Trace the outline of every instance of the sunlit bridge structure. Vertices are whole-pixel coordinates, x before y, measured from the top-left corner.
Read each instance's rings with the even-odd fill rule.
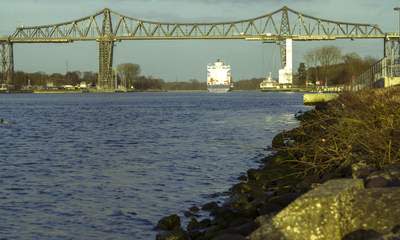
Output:
[[[38,26],[18,27],[12,35],[0,39],[1,64],[4,82],[12,84],[13,80],[14,63],[13,44],[54,43],[70,43],[78,41],[96,41],[99,46],[99,66],[98,89],[114,89],[112,66],[113,68],[113,48],[119,41],[138,40],[244,40],[268,42],[285,42],[282,54],[283,69],[292,66],[286,60],[292,61],[291,51],[286,53],[286,49],[291,48],[291,41],[312,41],[346,39],[382,39],[386,42],[395,40],[399,38],[399,34],[383,32],[377,24],[371,24],[353,23],[329,20],[311,16],[291,9],[286,6],[276,11],[254,18],[239,21],[206,23],[180,23],[149,21],[123,15],[106,8],[92,15],[78,19],[62,23]],[[287,69],[287,73],[291,75],[291,69]]]

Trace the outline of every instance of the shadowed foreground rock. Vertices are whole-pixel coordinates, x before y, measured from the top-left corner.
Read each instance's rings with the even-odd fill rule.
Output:
[[[180,228],[181,222],[179,216],[175,214],[168,216],[163,218],[159,221],[157,225],[157,229],[162,230],[170,231],[173,230]]]
[[[339,179],[329,181],[299,198],[282,211],[272,218],[266,217],[261,217],[257,220],[262,226],[250,235],[250,240],[275,239],[298,240],[340,240],[348,234],[361,229],[367,229],[382,234],[387,234],[391,232],[394,227],[400,223],[400,188],[395,187],[389,188],[374,188],[364,189],[364,182],[360,179]]]
[[[157,235],[156,238],[156,240],[189,240],[189,238],[186,232],[183,230],[179,228],[172,231],[167,231]]]

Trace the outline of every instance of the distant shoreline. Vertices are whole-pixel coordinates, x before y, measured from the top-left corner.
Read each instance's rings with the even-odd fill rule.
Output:
[[[20,90],[4,91],[0,91],[0,94],[21,94],[25,93],[32,94],[66,94],[101,93],[151,93],[149,92],[158,93],[163,93],[167,92],[176,93],[193,93],[208,92],[208,90],[155,90],[157,89],[149,90],[134,90],[130,91],[106,90],[94,90],[91,89],[87,90]],[[246,90],[233,90],[230,92],[284,92],[288,93],[295,92],[310,92],[310,89],[295,88],[289,89],[267,90],[256,89]]]

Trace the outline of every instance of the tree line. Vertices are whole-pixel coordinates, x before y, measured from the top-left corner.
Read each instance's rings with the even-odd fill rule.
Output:
[[[96,84],[98,76],[98,74],[90,71],[81,72],[79,71],[74,71],[68,72],[64,74],[58,73],[48,74],[44,72],[40,72],[28,73],[21,71],[16,71],[14,74],[14,81],[13,85],[18,89],[20,89],[29,85],[32,86],[45,86],[51,83],[55,86],[71,85],[75,86],[84,81],[88,84]]]
[[[151,76],[144,76],[140,75],[141,69],[138,64],[130,63],[126,63],[118,65],[117,70],[117,77],[118,85],[122,86],[128,89],[133,89],[141,91],[152,90],[207,90],[206,82],[201,82],[195,79],[192,79],[188,81],[183,81],[167,82],[159,78],[155,78]]]
[[[305,63],[300,63],[295,79],[296,80],[295,84],[300,85],[305,85],[306,81],[309,81],[314,84],[318,82],[323,85],[338,85],[349,84],[358,76],[368,69],[373,64],[378,60],[371,57],[362,57],[356,53],[352,52],[352,53],[343,54],[339,48],[334,46],[324,46],[307,52],[304,57]]]
[[[318,82],[322,85],[337,85],[348,84],[359,75],[370,67],[377,60],[371,57],[367,57],[363,58],[356,53],[352,53],[342,54],[341,50],[334,46],[326,46],[308,51],[304,56],[304,62],[300,63],[297,71],[294,75],[294,85],[303,86],[310,82],[314,84]],[[187,81],[181,81],[169,82],[159,78],[141,75],[141,69],[138,64],[130,63],[125,63],[117,66],[114,72],[114,75],[118,85],[127,89],[133,89],[141,91],[152,90],[207,90],[207,82],[194,79]],[[45,86],[52,82],[52,86],[59,87],[65,85],[71,85],[75,86],[82,82],[86,82],[89,86],[95,87],[98,79],[98,74],[91,71],[71,71],[64,74],[58,73],[49,74],[42,72],[28,73],[21,71],[16,71],[14,75],[14,85],[18,89],[28,86]],[[264,78],[253,78],[236,81],[234,83],[234,90],[257,90]]]

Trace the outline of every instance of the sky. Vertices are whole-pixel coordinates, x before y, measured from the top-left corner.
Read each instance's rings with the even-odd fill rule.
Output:
[[[9,35],[13,33],[17,26],[26,26],[52,24],[76,19],[90,15],[106,7],[125,15],[147,20],[168,21],[181,22],[242,20],[266,14],[285,6],[312,16],[339,21],[378,24],[384,32],[393,32],[398,31],[398,15],[392,10],[396,6],[400,6],[400,0],[213,0],[67,0],[0,0],[0,35]],[[279,48],[275,45],[237,40],[190,40],[186,41],[127,41],[116,44],[114,56],[114,65],[129,62],[140,64],[143,75],[149,75],[169,81],[196,79],[206,81],[206,65],[218,59],[222,59],[232,66],[233,78],[237,80],[266,76],[270,71],[275,77],[280,66]],[[96,42],[76,42],[69,44],[18,44],[14,45],[15,69],[30,72],[43,71],[47,73],[73,71],[98,71],[98,47]],[[383,54],[383,40],[341,40],[339,41],[311,42],[294,42],[294,68],[296,69],[308,50],[325,45],[332,45],[340,47],[344,53],[355,52],[363,56],[371,56],[377,58],[381,58]]]

